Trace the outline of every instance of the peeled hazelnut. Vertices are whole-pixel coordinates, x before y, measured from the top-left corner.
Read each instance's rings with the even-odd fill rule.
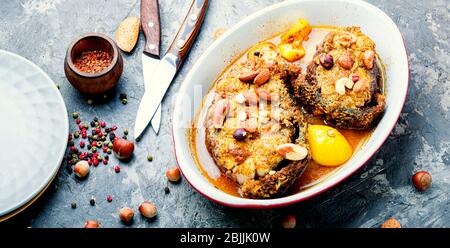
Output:
[[[290,143],[286,143],[288,144],[282,144],[277,146],[276,150],[278,154],[279,155],[286,159],[295,161],[302,160],[308,155],[308,151],[305,147],[298,145]]]
[[[344,53],[338,58],[337,62],[342,68],[347,69],[351,69],[353,67],[354,61],[352,57],[348,53]]]
[[[368,70],[369,68],[369,70],[373,68],[375,54],[373,50],[366,50],[363,55],[363,59],[364,65],[365,65]]]
[[[93,220],[88,220],[87,222],[86,220],[86,224],[85,222],[84,228],[99,228],[100,226],[100,225],[97,221]]]
[[[157,213],[157,209],[155,205],[153,203],[146,201],[145,201],[139,206],[139,210],[142,215],[147,218],[151,218],[155,217]]]
[[[131,208],[127,207],[123,207],[119,212],[119,216],[121,220],[122,221],[126,223],[130,223],[132,220],[134,216],[134,212]]]
[[[266,83],[270,78],[271,74],[269,70],[267,69],[263,69],[254,79],[254,84],[260,86]]]
[[[394,218],[390,218],[384,222],[381,226],[381,228],[401,228],[401,225],[399,221]]]
[[[176,167],[175,167],[173,168],[172,168],[166,171],[166,175],[169,181],[174,182],[178,182],[180,180],[181,176],[180,170]]]
[[[133,153],[134,149],[134,145],[133,142],[130,141],[122,138],[115,138],[113,144],[113,150],[117,158],[122,159],[127,159],[131,157]]]
[[[239,81],[240,80],[244,82],[248,82],[254,80],[256,76],[261,72],[257,70],[254,71],[247,71],[240,73],[239,77]]]
[[[296,224],[296,217],[292,215],[288,215],[284,217],[281,223],[282,227],[285,228],[295,228]]]
[[[328,70],[332,68],[334,64],[334,60],[332,56],[328,54],[321,54],[319,57],[319,61],[322,66],[326,69]]]
[[[431,186],[432,180],[431,176],[428,172],[424,171],[420,171],[416,173],[415,173],[412,178],[412,181],[415,187],[420,191],[424,191],[428,189]]]
[[[77,162],[74,167],[74,173],[77,177],[82,178],[86,177],[89,173],[90,167],[87,161],[82,160],[78,162]]]

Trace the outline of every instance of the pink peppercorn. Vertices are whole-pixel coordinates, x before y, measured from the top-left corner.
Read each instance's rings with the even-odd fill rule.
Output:
[[[85,125],[81,124],[79,124],[79,130],[81,130],[85,129]]]
[[[90,144],[94,147],[97,146],[97,142],[95,141],[94,141]]]
[[[115,131],[117,128],[117,126],[113,125],[111,128],[111,130]]]
[[[95,131],[98,135],[101,131],[101,129],[97,127],[95,130]]]
[[[107,195],[107,200],[108,202],[112,202],[112,198],[113,199],[111,195],[109,195],[108,197]]]
[[[102,132],[98,132],[98,136],[101,137],[103,136],[103,133]]]
[[[108,164],[108,160],[107,159],[103,159],[103,164],[106,165]]]
[[[80,124],[81,122],[81,120],[79,119],[77,119],[75,120],[76,124]]]
[[[71,133],[70,135],[69,133],[68,138],[69,141],[72,140],[73,137]]]
[[[70,146],[70,150],[74,152],[76,151],[76,150],[75,146]]]
[[[88,161],[89,166],[90,165],[92,165],[92,160],[90,158]]]
[[[121,172],[120,171],[120,167],[117,165],[115,166],[114,167],[114,171],[117,173]]]
[[[106,128],[106,124],[103,120],[101,123],[100,121],[100,126],[104,128],[105,126]]]
[[[97,158],[94,158],[92,161],[93,165],[96,166],[100,163],[99,162]]]
[[[85,144],[83,141],[80,141],[79,144],[80,147],[83,148],[84,148]]]

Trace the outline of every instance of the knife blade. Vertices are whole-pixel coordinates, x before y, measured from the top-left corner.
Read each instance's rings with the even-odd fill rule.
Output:
[[[155,115],[157,109],[172,81],[185,58],[198,32],[203,20],[209,0],[194,0],[191,5],[189,11],[182,24],[180,29],[175,37],[166,54],[157,65],[148,82],[151,84],[151,90],[146,90],[141,100],[138,110],[135,123],[134,132],[135,137],[140,137],[150,121]]]
[[[144,83],[145,90],[150,90],[150,79],[156,67],[160,61],[160,26],[159,5],[158,0],[141,0],[140,10],[141,18],[141,26],[144,34],[145,40],[144,50],[142,56],[142,63]],[[158,134],[160,125],[161,107],[159,106],[157,110],[157,113],[151,122],[153,128],[156,134]]]

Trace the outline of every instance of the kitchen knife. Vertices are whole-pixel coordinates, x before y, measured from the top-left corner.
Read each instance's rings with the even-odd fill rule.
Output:
[[[156,111],[177,71],[186,57],[187,53],[192,45],[202,23],[209,0],[194,0],[187,15],[184,20],[180,29],[175,37],[166,54],[157,65],[149,81],[151,90],[146,90],[140,103],[136,119],[134,131],[135,137],[140,137],[148,124],[155,114]]]
[[[144,83],[145,90],[150,90],[150,79],[156,67],[160,60],[160,24],[159,7],[158,0],[141,0],[140,10],[141,18],[141,26],[144,34],[145,40],[144,50],[142,56],[142,63]],[[158,134],[160,125],[161,115],[161,105],[159,105],[154,117],[152,119],[151,123],[154,130],[156,134]]]

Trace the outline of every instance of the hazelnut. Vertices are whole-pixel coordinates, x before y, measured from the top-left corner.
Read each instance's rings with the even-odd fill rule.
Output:
[[[94,220],[90,220],[86,221],[86,222],[84,226],[84,228],[99,228],[100,226],[99,222],[98,222]]]
[[[394,218],[390,218],[384,222],[381,226],[381,228],[401,228],[401,225],[399,221]]]
[[[125,223],[130,223],[132,220],[134,216],[134,212],[131,208],[127,207],[123,207],[119,212],[119,216],[122,222],[123,221]]]
[[[153,203],[146,201],[145,201],[139,206],[139,210],[142,215],[147,218],[151,218],[155,217],[157,213],[157,209],[155,205]]]
[[[428,172],[424,171],[420,171],[416,173],[415,173],[412,178],[412,181],[415,187],[420,191],[424,191],[428,189],[431,186],[432,180],[431,176]]]
[[[360,92],[361,92],[369,88],[369,83],[368,79],[363,78],[359,79],[354,85],[353,88],[353,92],[357,93]]]
[[[285,143],[287,144],[282,144],[277,146],[276,150],[278,154],[282,157],[286,159],[295,161],[302,160],[308,155],[308,151],[305,147],[298,145],[290,143]]]
[[[321,54],[319,57],[319,61],[322,66],[326,69],[328,70],[332,68],[334,64],[334,60],[332,56],[328,54]]]
[[[181,176],[180,170],[176,167],[175,167],[173,168],[172,168],[166,171],[166,175],[169,181],[174,182],[178,182],[180,180]]]
[[[347,69],[351,69],[353,67],[354,61],[353,59],[349,53],[344,53],[338,58],[337,62],[342,68]]]
[[[295,228],[296,224],[296,217],[292,215],[288,215],[286,216],[282,219],[282,220],[281,224],[283,228]]]
[[[82,160],[78,162],[77,162],[74,167],[74,173],[77,177],[82,178],[86,177],[88,175],[90,168],[90,167],[87,161]]]
[[[363,60],[364,64],[368,70],[372,69],[373,67],[374,62],[375,54],[373,50],[366,50],[363,55]]]
[[[117,158],[122,159],[127,159],[131,157],[133,153],[134,149],[134,143],[126,139],[120,138],[115,138],[113,144],[113,150]]]

